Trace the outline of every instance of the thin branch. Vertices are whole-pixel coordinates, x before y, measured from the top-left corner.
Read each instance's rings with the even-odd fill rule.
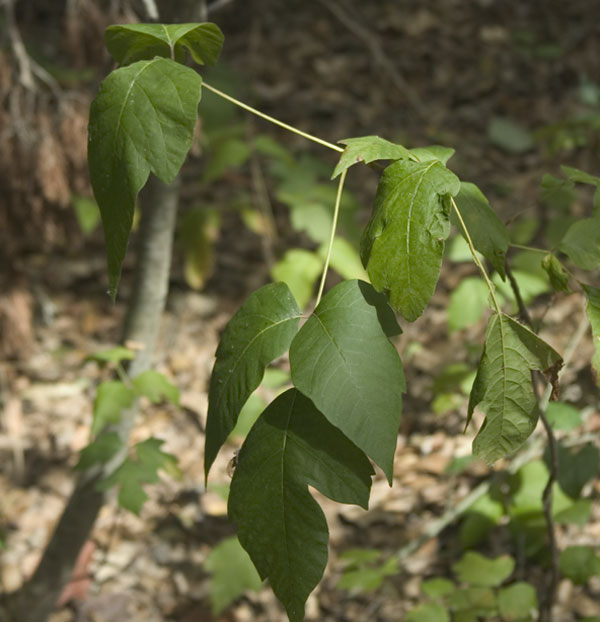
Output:
[[[385,53],[374,34],[368,30],[360,23],[356,20],[339,4],[334,0],[318,0],[321,4],[331,12],[338,20],[342,24],[366,46],[376,64],[380,66],[387,74],[393,84],[402,94],[410,104],[413,110],[420,118],[424,118],[423,104],[418,94],[399,72],[394,64]]]
[[[507,260],[505,262],[505,271],[508,278],[518,306],[520,319],[525,323],[533,330],[534,330],[532,319],[522,297],[518,283]]]

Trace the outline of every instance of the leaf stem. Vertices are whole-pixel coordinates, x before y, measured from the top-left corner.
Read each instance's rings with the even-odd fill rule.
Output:
[[[225,93],[203,81],[203,86],[217,95],[246,110],[276,125],[305,138],[335,151],[340,152],[345,151],[342,147],[326,141],[283,122],[260,111],[248,105]]]
[[[542,249],[525,245],[518,244],[514,243],[509,243],[509,247],[513,248],[544,254],[548,254],[549,251],[547,250]]]
[[[323,292],[328,269],[331,257],[333,244],[334,241],[341,201],[342,194],[347,172],[347,169],[342,172],[339,180],[333,215],[333,219],[330,237],[324,266],[319,288],[316,301],[315,308],[319,305]]]
[[[451,203],[454,210],[461,225],[471,253],[474,261],[481,273],[487,285],[493,305],[499,316],[501,315],[501,309],[495,294],[495,289],[481,261],[478,256],[475,248],[465,223],[453,197],[450,197]]]

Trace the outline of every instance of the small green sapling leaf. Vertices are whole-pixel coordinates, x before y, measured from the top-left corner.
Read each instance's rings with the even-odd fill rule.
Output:
[[[86,360],[92,360],[102,364],[109,363],[119,363],[125,360],[132,360],[136,357],[134,351],[122,346],[116,346],[116,347],[92,353],[86,357]]]
[[[97,434],[106,424],[113,424],[119,422],[123,410],[129,408],[133,403],[135,396],[135,392],[120,381],[111,381],[102,382],[98,387],[97,394],[94,403],[93,421],[91,431],[93,435]]]
[[[473,453],[491,463],[515,451],[534,430],[539,415],[537,402],[532,385],[531,370],[538,370],[542,372],[558,368],[562,362],[560,355],[531,331],[508,316],[495,314],[490,319],[486,334],[484,349],[469,401],[468,414],[469,421],[477,404],[486,414],[486,418],[473,443]]]
[[[162,57],[176,59],[180,61],[184,60],[184,49],[188,50],[196,63],[201,64],[215,65],[218,59],[225,38],[219,27],[212,23],[186,23],[184,24],[126,24],[109,26],[105,32],[105,44],[112,57],[121,65],[127,65],[140,60],[150,60],[157,56]]]
[[[399,160],[385,168],[378,187],[373,213],[361,239],[361,256],[375,290],[386,292],[393,308],[397,309],[408,321],[413,321],[419,317],[433,294],[439,275],[445,241],[450,231],[447,195],[456,195],[461,187],[457,177],[438,160],[421,163],[404,160]]]
[[[369,284],[356,280],[343,282],[330,290],[293,340],[290,349],[290,360],[292,381],[296,387],[312,400],[325,417],[380,466],[391,484],[395,449],[405,386],[401,361],[396,350],[386,337],[400,331],[394,316],[382,295],[376,293]]]
[[[209,387],[209,402],[206,431],[205,460],[205,471],[206,477],[220,448],[235,426],[240,410],[252,392],[259,386],[267,365],[286,352],[297,331],[301,313],[288,287],[282,282],[267,285],[252,293],[227,325],[216,353],[216,360]]]
[[[168,381],[164,375],[154,370],[147,370],[134,378],[132,383],[138,394],[147,397],[153,403],[158,403],[164,398],[176,405],[179,403],[179,391],[177,387]]]
[[[276,595],[285,607],[291,622],[302,622],[306,598],[320,580],[327,561],[328,528],[323,512],[308,490],[308,484],[339,503],[351,503],[367,507],[373,469],[365,455],[320,413],[309,399],[295,389],[290,389],[275,399],[264,412],[252,429],[240,451],[229,494],[229,518],[237,524],[240,543],[246,549],[263,579],[268,578]]]
[[[578,546],[570,546],[561,552],[559,560],[559,567],[562,574],[569,578],[577,585],[583,585],[593,576],[600,576],[600,558],[595,552],[593,547],[580,545]]]
[[[456,204],[476,250],[487,258],[504,280],[505,274],[505,258],[509,243],[509,237],[505,226],[491,207],[486,197],[476,185],[466,182],[461,182],[460,191],[456,197]],[[453,210],[450,215],[452,221],[464,237],[464,231]]]
[[[459,580],[474,586],[491,587],[496,587],[502,584],[512,573],[514,569],[515,563],[514,559],[507,555],[500,556],[494,559],[490,559],[474,551],[469,551],[464,554],[462,558],[451,567]]]
[[[407,149],[402,146],[373,135],[369,136],[350,138],[338,141],[346,146],[334,171],[331,178],[334,179],[346,170],[356,163],[363,162],[367,164],[377,160],[392,160],[407,159],[414,160],[415,158]]]
[[[101,212],[106,242],[110,293],[114,300],[131,227],[136,198],[152,171],[165,183],[171,183],[175,178],[191,146],[201,92],[201,78],[194,70],[167,59],[157,57],[152,60],[143,60],[113,71],[102,83],[99,93],[91,105],[88,138],[88,162],[93,190]]]
[[[85,470],[96,464],[106,464],[110,459],[114,457],[119,450],[123,445],[122,441],[116,432],[103,432],[92,442],[82,449],[79,460],[74,469]]]
[[[559,249],[567,255],[576,266],[585,270],[595,270],[600,268],[600,215],[591,218],[581,219],[570,226],[559,245]]]

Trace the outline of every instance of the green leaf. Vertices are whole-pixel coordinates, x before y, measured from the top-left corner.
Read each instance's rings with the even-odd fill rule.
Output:
[[[449,594],[454,591],[455,587],[454,583],[448,579],[442,578],[434,578],[422,582],[420,587],[424,594],[431,598],[440,598]]]
[[[187,49],[196,63],[201,64],[215,65],[218,59],[225,38],[219,27],[212,23],[185,23],[183,24],[126,24],[109,26],[105,32],[105,44],[112,57],[121,65],[128,65],[136,61],[152,59],[156,56],[184,60],[183,50]]]
[[[84,470],[96,464],[105,464],[123,447],[123,443],[119,436],[116,432],[104,432],[98,436],[95,440],[82,449],[78,462],[74,468],[80,470]]]
[[[580,527],[584,527],[589,520],[591,515],[592,505],[592,501],[589,499],[578,499],[569,506],[557,512],[554,516],[555,522],[562,524],[570,524],[577,525]]]
[[[101,383],[98,387],[97,394],[94,403],[93,421],[91,429],[92,436],[96,434],[107,424],[114,424],[119,422],[123,411],[132,406],[135,396],[134,391],[125,386],[124,382],[111,380]]]
[[[547,371],[560,364],[562,360],[558,353],[528,329],[506,315],[495,315],[490,318],[486,335],[484,349],[469,401],[468,414],[469,421],[477,404],[486,415],[485,421],[473,443],[473,453],[491,463],[515,451],[525,441],[535,428],[538,418],[537,400],[533,392],[531,370]]]
[[[222,336],[216,355],[216,360],[210,383],[205,448],[205,472],[206,476],[220,448],[236,424],[240,410],[252,392],[259,386],[267,365],[286,351],[297,331],[301,313],[288,287],[283,282],[267,285],[252,293],[228,324]]]
[[[158,471],[162,470],[175,476],[180,475],[175,456],[161,451],[160,448],[164,441],[154,438],[150,438],[145,441],[136,444],[135,449],[137,460],[127,458],[117,470],[99,484],[100,490],[106,490],[115,485],[119,486],[118,502],[121,506],[138,516],[144,503],[148,497],[143,488],[143,484],[159,482]]]
[[[476,185],[466,182],[461,182],[460,191],[456,197],[456,204],[476,250],[488,259],[504,280],[505,274],[505,257],[509,244],[509,237],[505,226],[490,205],[488,200]],[[464,231],[453,209],[451,215],[451,220],[458,228],[464,236]]]
[[[246,591],[259,591],[262,586],[262,582],[249,556],[240,544],[236,536],[221,541],[210,553],[207,557],[204,565],[207,571],[211,573],[212,577],[210,584],[210,598],[213,615],[217,616],[229,605]]]
[[[504,620],[508,622],[526,620],[530,620],[538,605],[536,592],[534,587],[530,584],[525,582],[518,582],[500,590],[498,596],[498,603],[499,611]]]
[[[569,276],[560,261],[551,253],[547,253],[542,260],[542,266],[547,273],[551,284],[554,290],[558,292],[570,292],[568,285]]]
[[[238,456],[238,462],[231,485],[229,500],[229,518],[238,524],[238,539],[250,555],[261,577],[269,579],[275,593],[286,609],[291,622],[303,621],[305,600],[320,580],[326,564],[328,533],[325,518],[319,506],[307,490],[309,484],[328,497],[342,503],[355,503],[366,508],[373,470],[365,455],[321,415],[310,400],[294,389],[290,389],[278,397],[265,411],[250,432]]]
[[[533,137],[530,131],[521,125],[509,119],[500,117],[496,117],[491,122],[488,128],[488,135],[492,144],[509,153],[521,154],[531,150],[534,146]]]
[[[571,167],[562,165],[561,169],[566,176],[571,181],[575,183],[581,183],[596,186],[600,185],[600,177],[589,174],[576,168]]]
[[[423,604],[410,611],[406,616],[406,622],[450,622],[450,618],[447,609],[439,604],[430,603],[428,604]]]
[[[600,268],[600,216],[592,218],[582,219],[572,224],[567,231],[559,245],[559,249],[566,254],[576,266],[585,270],[594,270]]]
[[[489,291],[484,281],[478,277],[469,277],[462,280],[456,288],[452,292],[450,296],[450,301],[447,309],[448,319],[448,325],[451,332],[457,331],[476,324],[482,317],[488,306]]]
[[[385,335],[396,334],[399,328],[392,313],[383,296],[376,293],[370,285],[360,281],[345,281],[330,290],[294,339],[290,348],[290,359],[292,382],[303,393],[310,398],[325,417],[380,466],[391,484],[393,468],[393,460],[402,406],[402,395],[405,385],[401,361],[396,350]]]
[[[97,203],[93,199],[82,196],[74,196],[72,199],[72,204],[75,211],[76,217],[81,230],[86,236],[93,232],[100,221],[100,214]]]
[[[91,360],[103,363],[111,362],[112,363],[119,363],[124,360],[133,360],[135,357],[135,352],[122,346],[116,346],[116,347],[109,349],[96,352],[89,355],[85,360]]]
[[[132,383],[137,393],[146,397],[153,403],[158,403],[164,398],[176,405],[179,403],[179,391],[177,387],[168,381],[164,375],[154,370],[147,370],[134,378]]]
[[[367,164],[377,160],[387,160],[414,159],[410,152],[402,146],[390,142],[377,136],[371,135],[362,137],[350,138],[338,141],[346,146],[332,175],[331,179],[335,179],[344,171],[356,163],[363,162]]]
[[[500,556],[494,559],[490,559],[474,551],[467,551],[459,561],[453,564],[452,568],[460,581],[474,586],[491,587],[496,587],[502,584],[512,573],[514,569],[515,562],[513,558],[507,555]]]
[[[379,183],[373,213],[361,239],[361,256],[375,290],[387,292],[391,305],[410,321],[414,321],[423,311],[434,291],[439,275],[445,241],[450,231],[447,208],[443,198],[448,194],[456,195],[461,187],[457,177],[436,160],[421,163],[399,160],[386,168]]]
[[[583,585],[593,576],[600,576],[600,558],[591,546],[570,546],[561,552],[559,560],[559,567],[562,574],[569,578],[577,585]]]
[[[494,591],[488,587],[472,586],[462,589],[458,589],[449,596],[448,603],[453,612],[453,622],[478,622],[480,617],[489,618],[497,614],[496,607],[496,600]]]
[[[131,227],[136,197],[152,172],[166,183],[171,183],[175,178],[191,146],[201,92],[201,77],[191,69],[169,60],[157,57],[152,60],[140,61],[112,72],[102,83],[98,95],[91,105],[88,138],[88,161],[92,186],[101,212],[107,248],[110,293],[114,300]]]
[[[595,353],[592,359],[592,365],[596,373],[596,382],[600,385],[600,289],[581,284],[587,299],[586,310],[591,327]]]
[[[570,431],[582,424],[581,412],[569,404],[562,402],[552,401],[547,405],[546,416],[551,426],[556,430]]]
[[[233,137],[225,140],[217,141],[215,145],[209,150],[209,158],[204,170],[202,177],[202,183],[207,184],[223,177],[228,170],[240,167],[248,161],[251,152],[248,143],[244,140]]]
[[[368,276],[362,265],[359,254],[354,246],[344,238],[336,237],[333,242],[330,262],[330,266],[343,278],[348,280],[357,279],[366,280]],[[324,261],[327,253],[327,244],[323,244],[318,250],[318,254]]]
[[[574,186],[572,182],[549,174],[545,174],[542,179],[540,190],[540,197],[543,202],[551,208],[561,212],[567,211],[576,197]]]
[[[583,488],[587,482],[598,477],[600,464],[600,451],[592,444],[589,443],[578,449],[564,447],[561,443],[558,447],[558,460],[559,464],[558,481],[561,487],[566,494],[573,499],[579,497]]]
[[[419,147],[411,149],[409,152],[421,162],[426,162],[434,160],[439,160],[442,164],[446,165],[449,159],[454,155],[455,151],[454,149],[438,145],[431,145],[426,147]]]
[[[323,261],[313,252],[303,249],[291,249],[286,252],[282,259],[277,262],[273,267],[271,271],[271,275],[274,280],[284,282],[290,289],[300,308],[305,308],[312,297],[315,284],[323,268]]]

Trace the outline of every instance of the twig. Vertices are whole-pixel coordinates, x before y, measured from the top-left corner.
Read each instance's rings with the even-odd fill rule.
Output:
[[[527,308],[524,303],[519,286],[509,264],[508,259],[505,262],[505,271],[508,278],[518,306],[520,319],[525,323],[533,330],[534,330],[532,319]]]
[[[352,33],[365,44],[372,56],[374,61],[387,73],[395,87],[404,95],[414,111],[420,118],[424,118],[423,104],[420,98],[416,92],[398,71],[393,63],[385,53],[375,36],[363,26],[349,15],[343,7],[334,0],[317,0],[324,6]]]

